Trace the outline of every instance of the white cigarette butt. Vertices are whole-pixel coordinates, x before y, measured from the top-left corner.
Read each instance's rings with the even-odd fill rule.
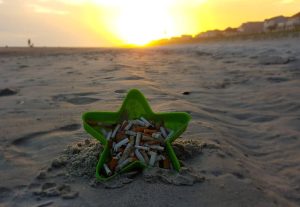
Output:
[[[136,149],[135,152],[135,154],[139,160],[145,163],[145,160],[142,154],[140,153],[138,149]]]
[[[146,127],[152,126],[152,124],[144,118],[143,117],[139,118],[145,123]]]
[[[150,166],[154,166],[154,165],[156,161],[157,154],[158,153],[151,151],[149,153],[151,157],[150,158],[149,164]]]
[[[106,139],[109,140],[110,140],[112,132],[113,131],[109,131],[106,136]]]
[[[102,165],[104,166],[105,171],[108,176],[110,176],[112,173],[110,169],[108,168],[107,164]]]
[[[119,142],[115,144],[114,150],[116,151],[123,145],[127,144],[129,141],[129,139],[127,138],[125,139],[124,139]]]
[[[167,133],[165,129],[163,128],[165,127],[160,127],[161,134],[162,134],[165,139],[167,137]]]
[[[156,139],[160,139],[161,137],[161,133],[157,132],[158,133],[152,133],[152,137]]]
[[[119,129],[121,125],[119,123],[115,128],[111,136],[113,139],[115,137],[117,132]]]
[[[149,162],[149,159],[147,153],[146,152],[142,150],[142,151],[139,152],[142,154],[146,164],[150,163]]]
[[[166,157],[162,155],[157,156],[157,160],[156,158],[157,161],[164,160],[166,159]]]
[[[136,136],[136,132],[132,131],[128,131],[130,130],[126,131],[125,130],[125,134],[131,136]]]
[[[156,150],[163,151],[164,149],[164,147],[157,145],[149,145],[150,148]]]
[[[123,153],[122,156],[118,162],[118,163],[122,163],[123,161],[129,157],[132,147],[133,146],[129,143],[130,144],[127,144],[126,148],[125,148]]]
[[[132,158],[128,158],[121,163],[117,165],[116,169],[117,171],[121,169],[129,163],[132,162]]]
[[[140,141],[142,134],[141,132],[138,132],[136,136],[135,145],[135,146],[139,146],[140,142]]]
[[[130,129],[132,127],[133,123],[131,122],[130,121],[124,129],[126,131]]]
[[[135,146],[136,150],[137,149],[148,151],[149,149],[149,147],[141,146]]]
[[[173,137],[174,132],[172,129],[166,138],[167,139],[169,139],[172,135]]]
[[[142,121],[137,119],[138,120],[132,120],[131,122],[136,125],[142,126],[146,126],[145,122]]]

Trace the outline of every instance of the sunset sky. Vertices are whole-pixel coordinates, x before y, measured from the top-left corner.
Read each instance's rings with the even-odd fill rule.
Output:
[[[248,21],[258,21],[281,14],[290,16],[300,11],[300,0],[262,0],[258,1],[234,0],[0,0],[0,46],[26,46],[28,37],[32,39],[33,43],[37,46],[90,46],[94,47],[103,46],[118,46],[126,44],[144,44],[151,40],[186,34],[194,34],[211,29],[223,29],[229,26],[233,27],[237,27],[242,23]]]

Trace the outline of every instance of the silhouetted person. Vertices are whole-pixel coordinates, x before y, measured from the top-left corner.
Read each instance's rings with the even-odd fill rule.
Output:
[[[33,46],[34,48],[34,45],[31,41],[31,39],[28,39],[28,46],[32,48]]]

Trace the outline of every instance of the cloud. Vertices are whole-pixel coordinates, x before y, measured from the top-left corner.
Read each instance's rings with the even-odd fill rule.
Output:
[[[47,7],[35,4],[31,4],[30,7],[32,7],[35,12],[38,13],[50,14],[61,15],[65,15],[69,13],[69,11],[64,10],[60,10],[54,9]]]

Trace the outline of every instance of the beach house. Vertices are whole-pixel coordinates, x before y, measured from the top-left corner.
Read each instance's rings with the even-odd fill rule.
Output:
[[[293,30],[299,28],[300,28],[300,12],[296,14],[288,19],[286,23],[286,30]]]
[[[246,22],[248,23],[244,23],[238,28],[238,32],[239,32],[243,34],[247,34],[262,33],[264,30],[264,23],[262,22]]]
[[[289,19],[283,16],[276,16],[278,17],[269,18],[271,19],[266,19],[264,22],[263,28],[264,32],[268,32],[273,31],[280,30],[284,29],[285,25],[285,24],[287,21]]]
[[[229,27],[223,31],[222,34],[227,37],[232,36],[238,35],[238,29],[237,28],[233,28]]]
[[[222,32],[219,30],[210,30],[199,34],[198,36],[197,34],[197,38],[209,38],[222,36],[221,35]]]

